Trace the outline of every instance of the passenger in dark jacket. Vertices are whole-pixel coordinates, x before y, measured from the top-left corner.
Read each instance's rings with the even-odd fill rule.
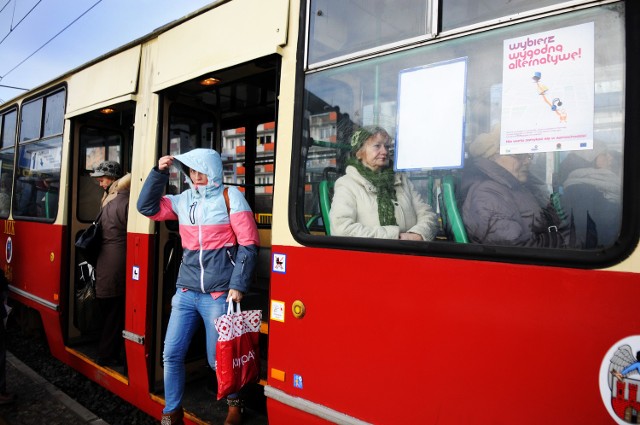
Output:
[[[549,198],[549,194],[538,194],[538,187],[529,175],[529,167],[533,158],[531,154],[508,155],[499,155],[499,129],[495,128],[491,133],[481,134],[469,147],[469,152],[474,162],[465,171],[461,186],[461,191],[464,200],[462,206],[462,216],[469,238],[473,243],[501,245],[523,246],[558,247],[563,245],[562,239],[556,228],[561,224],[552,207],[546,205],[540,201]]]
[[[100,164],[91,175],[97,180],[105,192],[102,200],[100,222],[102,237],[101,247],[95,270],[96,284],[96,296],[103,321],[98,351],[98,365],[118,365],[122,363],[121,353],[123,349],[122,332],[124,328],[125,306],[126,258],[127,223],[131,174],[123,175],[121,165],[113,161],[105,161]]]

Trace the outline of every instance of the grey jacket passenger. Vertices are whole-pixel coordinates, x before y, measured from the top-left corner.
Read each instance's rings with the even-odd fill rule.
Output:
[[[462,206],[462,218],[470,240],[474,243],[521,246],[531,245],[536,237],[534,230],[546,225],[542,213],[543,207],[539,202],[531,186],[522,183],[504,168],[489,159],[483,158],[475,158],[475,170],[466,170],[460,192],[467,194]]]

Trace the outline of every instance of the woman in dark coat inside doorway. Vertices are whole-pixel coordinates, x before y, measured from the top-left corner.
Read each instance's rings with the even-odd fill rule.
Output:
[[[102,200],[100,222],[102,233],[102,241],[100,253],[96,265],[96,295],[103,321],[101,330],[97,362],[104,366],[116,366],[122,364],[121,352],[123,348],[122,332],[124,328],[126,265],[126,233],[128,213],[129,195],[131,177],[129,173],[123,176],[122,169],[119,163],[112,161],[104,161],[97,166],[91,176],[95,178],[105,191]]]

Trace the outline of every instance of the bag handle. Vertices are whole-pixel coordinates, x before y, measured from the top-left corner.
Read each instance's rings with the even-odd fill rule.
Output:
[[[232,299],[228,304],[227,315],[234,313],[234,309],[233,308],[234,301]],[[236,308],[235,313],[240,313],[241,311],[240,302],[237,302],[236,304]]]

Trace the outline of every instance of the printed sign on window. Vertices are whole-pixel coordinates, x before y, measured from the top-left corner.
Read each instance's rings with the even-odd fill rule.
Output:
[[[503,82],[500,154],[510,154],[593,149],[594,93],[594,26],[593,22],[505,40],[503,54]]]

